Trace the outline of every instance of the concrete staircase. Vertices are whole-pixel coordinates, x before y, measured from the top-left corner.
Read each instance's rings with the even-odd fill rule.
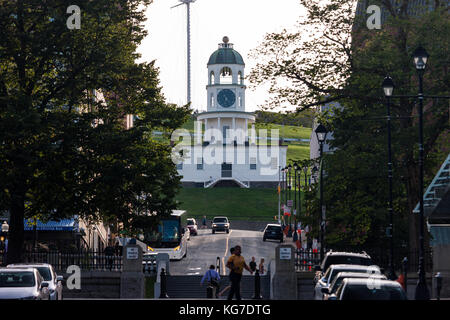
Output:
[[[197,276],[173,275],[167,277],[167,293],[170,298],[206,298],[206,290],[207,286],[206,284],[200,285],[200,283],[202,276]],[[251,299],[254,295],[254,284],[255,278],[251,275],[243,275],[241,282],[241,299]],[[267,274],[261,277],[261,294],[264,299],[270,299],[270,278]],[[221,276],[220,287],[219,291],[223,290],[225,287],[229,285],[229,281],[228,276]],[[229,292],[227,290],[220,299],[226,299]]]
[[[108,299],[120,299],[120,287],[121,277],[120,279],[121,272],[95,271],[82,271],[81,274],[81,284],[80,282],[81,289],[77,290],[78,289],[69,290],[65,284],[63,287],[63,298],[76,298],[87,299],[91,298]],[[65,280],[67,280],[67,275],[64,275]]]

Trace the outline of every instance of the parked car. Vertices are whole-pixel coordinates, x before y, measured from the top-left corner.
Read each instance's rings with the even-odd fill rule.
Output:
[[[336,292],[336,299],[339,300],[407,300],[407,297],[401,285],[397,281],[365,278],[365,279],[348,278],[343,280],[341,285]]]
[[[229,221],[227,217],[219,216],[221,217],[214,217],[213,221],[212,222],[212,231],[213,235],[216,231],[224,231],[227,233],[229,233],[230,229],[230,225]]]
[[[9,264],[6,268],[25,268],[29,267],[32,268],[36,268],[42,277],[45,283],[48,283],[48,288],[50,296],[50,300],[62,300],[63,296],[63,287],[62,283],[63,279],[63,276],[58,276],[55,271],[51,264],[41,263],[20,263],[18,264]]]
[[[265,241],[268,239],[278,240],[283,243],[284,235],[281,225],[277,224],[267,224],[263,232],[263,241]]]
[[[338,273],[329,287],[322,288],[323,296],[323,300],[336,300],[336,296],[335,293],[342,283],[344,279],[349,278],[363,278],[380,279],[387,280],[386,276],[382,274],[371,274],[356,272],[341,272],[339,273]]]
[[[198,233],[198,226],[196,220],[193,218],[188,218],[187,221],[187,228],[189,228],[191,234],[196,236]]]
[[[344,264],[363,265],[368,266],[373,264],[371,257],[367,253],[363,252],[359,253],[349,252],[336,252],[330,251],[325,254],[325,256],[322,261],[320,266],[315,266],[316,275],[313,281],[315,285],[319,279],[322,278],[324,273],[326,272],[330,265]]]
[[[330,265],[323,277],[317,282],[315,287],[314,294],[315,300],[323,300],[323,293],[322,288],[328,288],[335,278],[339,272],[357,272],[364,273],[368,275],[375,274],[381,274],[381,271],[379,267],[374,265],[370,266],[366,266],[349,264],[344,264],[340,265]]]
[[[34,300],[49,300],[50,296],[48,288],[48,281],[46,283],[36,268],[0,268],[0,299],[11,299]]]
[[[183,227],[183,232],[185,235],[187,240],[190,240],[190,237],[191,233],[189,228],[187,227]]]

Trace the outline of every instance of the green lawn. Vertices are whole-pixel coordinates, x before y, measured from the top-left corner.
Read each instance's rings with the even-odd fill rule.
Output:
[[[250,220],[259,221],[272,220],[275,215],[278,215],[278,196],[276,188],[268,189],[221,188],[208,189],[200,188],[182,188],[176,199],[181,202],[179,208],[187,211],[189,217],[201,218],[205,214],[209,220],[218,215],[224,215],[234,220]]]

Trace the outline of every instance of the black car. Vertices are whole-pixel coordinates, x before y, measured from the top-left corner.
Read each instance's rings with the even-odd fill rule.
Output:
[[[224,231],[227,233],[229,233],[230,229],[230,225],[229,221],[227,217],[214,217],[213,221],[212,222],[212,231],[213,235],[216,231]]]
[[[281,242],[283,242],[283,238],[284,236],[283,231],[281,225],[277,224],[269,224],[265,227],[263,237],[263,241],[266,241],[267,239],[278,240]]]

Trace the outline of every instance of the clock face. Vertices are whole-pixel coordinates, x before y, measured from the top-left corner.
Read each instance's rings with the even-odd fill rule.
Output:
[[[236,98],[235,94],[232,90],[228,89],[224,89],[220,91],[219,92],[217,98],[218,103],[223,107],[227,108],[231,106],[235,103]]]

